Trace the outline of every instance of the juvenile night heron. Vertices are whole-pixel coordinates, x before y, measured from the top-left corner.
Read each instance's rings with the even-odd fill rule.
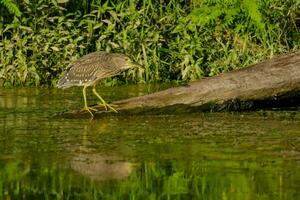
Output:
[[[96,109],[89,107],[87,103],[86,94],[86,88],[89,86],[93,86],[93,92],[100,100],[105,109],[109,108],[115,112],[117,112],[113,107],[106,103],[102,97],[98,93],[95,87],[98,81],[105,78],[114,76],[119,74],[127,69],[135,67],[140,67],[140,65],[133,62],[128,56],[121,54],[117,53],[95,52],[86,55],[82,57],[73,63],[70,64],[67,69],[63,76],[59,80],[57,86],[59,88],[68,88],[74,86],[83,86],[83,90],[84,106],[83,110],[87,111],[93,116],[91,110],[96,111]]]

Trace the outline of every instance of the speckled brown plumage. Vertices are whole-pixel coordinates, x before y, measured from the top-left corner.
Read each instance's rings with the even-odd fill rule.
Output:
[[[117,75],[124,70],[128,69],[130,64],[130,59],[125,55],[117,53],[95,52],[93,53],[87,54],[68,66],[68,70],[64,74],[58,82],[58,88],[67,88],[73,86],[90,86],[94,85],[101,79]]]
[[[118,111],[104,101],[104,100],[96,90],[95,86],[98,81],[104,78],[111,77],[117,75],[121,72],[129,68],[141,66],[131,61],[131,59],[125,55],[117,53],[95,52],[93,53],[87,54],[68,66],[68,68],[64,74],[59,80],[57,86],[59,88],[66,88],[74,86],[83,86],[84,110],[88,111],[91,115],[93,117],[92,111],[97,111],[93,108],[90,108],[87,103],[86,92],[86,88],[89,86],[93,86],[92,90],[95,96],[97,96],[101,103],[100,105],[106,109],[106,111],[109,107],[112,111],[116,112]]]

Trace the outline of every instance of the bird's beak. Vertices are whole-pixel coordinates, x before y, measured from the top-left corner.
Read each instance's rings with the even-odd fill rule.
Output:
[[[135,68],[143,69],[143,66],[135,62],[131,61],[130,62],[129,64],[131,64],[129,65]]]
[[[143,79],[143,74],[145,74],[145,68],[143,66],[136,62],[130,61],[129,64],[131,67],[132,68],[136,68],[132,70],[134,70],[138,72],[138,76],[142,79]]]

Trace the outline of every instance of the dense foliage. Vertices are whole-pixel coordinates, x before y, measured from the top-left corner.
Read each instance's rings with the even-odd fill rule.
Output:
[[[219,73],[248,65],[282,52],[292,51],[300,48],[300,36],[299,32],[300,16],[300,2],[296,0],[172,0],[85,0],[78,1],[72,0],[0,0],[0,85],[4,86],[19,85],[55,85],[59,77],[69,63],[86,54],[95,51],[121,52],[129,55],[135,60],[145,66],[145,73],[129,72],[124,76],[117,79],[109,79],[106,83],[114,83],[118,80],[143,82],[148,81],[192,80],[208,76],[212,76]]]

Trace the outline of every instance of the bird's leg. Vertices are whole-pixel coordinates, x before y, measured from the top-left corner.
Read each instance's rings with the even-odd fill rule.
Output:
[[[91,110],[96,111],[98,110],[95,109],[90,107],[89,108],[87,104],[86,91],[87,86],[84,86],[83,89],[84,105],[83,111],[84,110],[88,111],[91,115],[93,117],[94,116],[92,112],[91,111]]]
[[[113,107],[106,103],[104,99],[100,96],[96,90],[95,85],[92,90],[95,95],[99,98],[102,103],[103,107],[104,105],[105,110],[107,110],[107,107],[111,109],[112,110],[117,113],[117,110],[113,108]]]

